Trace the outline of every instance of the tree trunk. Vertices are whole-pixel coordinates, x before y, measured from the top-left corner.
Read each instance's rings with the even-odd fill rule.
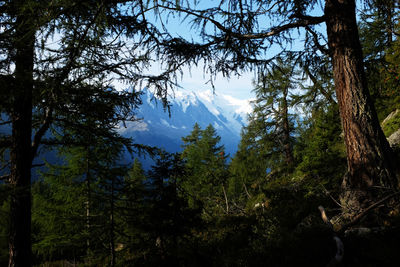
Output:
[[[111,180],[111,192],[110,211],[110,256],[111,258],[110,263],[110,267],[114,267],[115,265],[116,256],[115,253],[115,239],[114,230],[115,226],[114,217],[114,206],[115,202],[114,195],[114,187],[115,177],[113,176]]]
[[[86,253],[90,264],[91,250],[91,245],[90,241],[91,237],[91,217],[90,219],[91,213],[90,211],[91,207],[91,179],[90,175],[89,156],[89,147],[86,147],[86,167],[85,165],[86,171],[86,201],[87,199],[86,206],[86,228],[87,232],[86,243]]]
[[[331,53],[335,86],[340,112],[347,154],[348,172],[343,181],[343,187],[342,204],[346,205],[345,213],[350,214],[359,212],[363,208],[373,202],[382,191],[397,188],[397,181],[392,160],[392,151],[379,124],[376,112],[370,98],[363,66],[363,59],[356,21],[354,0],[326,0],[325,9],[328,42]]]
[[[282,107],[282,117],[283,137],[283,146],[285,158],[286,163],[289,168],[293,166],[294,162],[292,147],[290,143],[290,132],[291,132],[288,113],[288,105],[287,100],[288,92],[288,88],[284,88],[283,92]]]
[[[12,142],[10,155],[11,163],[11,174],[9,180],[10,185],[12,189],[11,193],[10,214],[9,251],[9,266],[32,266],[31,247],[31,170],[32,160],[31,153],[32,113],[33,69],[35,34],[30,14],[19,14],[16,18],[16,34],[14,42],[14,46],[16,51],[15,60],[15,73],[14,71],[15,82],[11,92],[13,104],[13,109],[11,114],[12,124]]]

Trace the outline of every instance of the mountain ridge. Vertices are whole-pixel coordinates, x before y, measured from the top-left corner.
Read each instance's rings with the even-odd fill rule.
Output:
[[[119,130],[122,135],[126,137],[132,137],[136,143],[159,147],[164,149],[169,152],[177,152],[181,150],[182,143],[181,138],[188,135],[192,130],[195,123],[198,123],[203,130],[210,124],[216,129],[217,133],[221,138],[221,145],[224,145],[227,153],[235,154],[240,138],[241,128],[247,124],[247,115],[251,110],[251,106],[249,100],[240,100],[228,95],[219,94],[209,91],[196,92],[183,90],[176,90],[173,95],[168,99],[170,106],[169,113],[165,110],[159,98],[155,97],[151,91],[144,89],[141,96],[142,104],[137,111],[137,117],[142,119],[137,122],[130,122],[126,123],[126,127],[121,127]]]

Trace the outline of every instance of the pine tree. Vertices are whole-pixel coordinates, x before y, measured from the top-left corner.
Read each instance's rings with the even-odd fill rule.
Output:
[[[241,138],[238,148],[238,150],[234,156],[229,166],[229,170],[231,174],[229,181],[229,195],[235,200],[237,204],[242,204],[242,209],[246,206],[248,201],[259,193],[259,186],[264,183],[267,172],[270,171],[269,166],[269,150],[264,146],[264,142],[259,137],[260,132],[255,130],[252,122],[248,126],[242,129]]]

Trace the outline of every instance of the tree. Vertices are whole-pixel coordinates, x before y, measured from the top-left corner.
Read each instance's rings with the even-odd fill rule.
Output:
[[[90,136],[84,130],[77,133],[69,132],[80,145],[66,146],[59,150],[65,161],[62,165],[49,165],[49,170],[42,172],[43,178],[34,184],[34,191],[33,222],[38,232],[35,239],[34,248],[38,256],[44,260],[67,259],[78,261],[84,260],[93,265],[99,259],[98,254],[105,254],[110,251],[110,266],[114,266],[116,260],[115,245],[119,226],[115,223],[117,215],[116,208],[120,193],[122,178],[127,170],[122,166],[118,166],[118,161],[122,152],[123,144],[116,142],[112,137],[108,138]]]
[[[397,55],[399,39],[395,38],[396,28],[397,27],[395,22],[399,15],[395,13],[394,3],[391,1],[376,1],[371,7],[363,12],[360,17],[360,40],[362,44],[363,50],[365,67],[370,91],[379,117],[382,120],[398,107],[400,97],[398,88],[400,86],[398,81],[399,73],[399,64]]]
[[[284,60],[280,57],[269,72],[259,77],[255,85],[254,91],[256,95],[256,99],[252,102],[253,106],[253,112],[248,116],[249,121],[248,125],[242,129],[241,139],[238,150],[230,165],[233,176],[230,181],[230,191],[243,192],[249,200],[253,194],[248,193],[254,188],[263,183],[267,174],[275,176],[284,176],[291,172],[295,166],[295,159],[293,154],[294,138],[293,136],[295,132],[294,123],[294,115],[290,113],[289,109],[293,106],[293,95],[291,91],[296,88],[297,83],[296,79],[296,65],[288,59]]]
[[[337,104],[325,106],[325,108],[314,109],[301,123],[298,127],[298,135],[296,139],[296,143],[294,152],[298,161],[296,169],[305,179],[311,190],[319,190],[321,186],[325,186],[331,192],[339,193],[340,180],[345,172],[346,163],[345,158],[345,150],[341,134],[340,119]]]
[[[397,188],[397,181],[391,149],[380,127],[376,112],[370,96],[366,77],[364,72],[362,50],[360,43],[356,18],[356,0],[326,0],[321,16],[309,15],[311,11],[318,9],[317,1],[247,1],[234,0],[230,1],[221,1],[218,6],[202,9],[198,9],[185,1],[173,2],[164,1],[158,6],[160,10],[182,14],[186,17],[192,17],[193,25],[201,29],[202,43],[195,43],[199,56],[209,62],[209,68],[211,72],[221,71],[227,74],[256,66],[262,68],[271,61],[265,57],[274,43],[284,45],[292,42],[294,37],[305,36],[306,44],[302,56],[317,53],[328,52],[331,58],[336,95],[340,113],[346,147],[348,171],[344,177],[342,198],[344,206],[343,213],[354,215],[378,199],[385,191],[377,188],[385,188],[390,191]],[[324,33],[316,33],[316,26],[325,22],[328,49],[319,41],[324,40]],[[177,49],[190,41],[173,39]],[[195,62],[197,58],[192,55],[185,57],[187,63]],[[295,32],[299,27],[305,30]]]
[[[171,69],[159,75],[147,75],[143,72],[151,56],[160,56],[158,32],[145,20],[142,1],[55,1],[28,1],[17,0],[0,2],[0,22],[1,32],[0,49],[3,55],[0,60],[1,96],[1,113],[7,115],[3,125],[11,125],[11,134],[1,139],[1,145],[10,151],[10,174],[6,176],[11,187],[9,256],[9,266],[31,266],[31,193],[30,188],[32,162],[38,154],[45,135],[52,126],[55,131],[60,129],[53,125],[57,123],[67,127],[80,127],[74,121],[68,119],[70,114],[83,116],[90,111],[83,100],[111,101],[123,103],[110,118],[119,121],[132,118],[132,111],[138,103],[137,93],[118,93],[112,85],[112,81],[118,79],[133,84],[145,82],[166,99],[166,88],[173,84],[170,77],[174,75]],[[65,135],[62,143],[70,141]],[[126,53],[116,53],[122,50]],[[121,38],[126,37],[130,42]]]
[[[127,250],[122,264],[129,265],[158,266],[178,266],[189,250],[186,246],[190,243],[192,225],[199,223],[199,211],[189,208],[187,203],[186,196],[182,190],[182,182],[185,176],[185,171],[184,164],[179,153],[171,154],[160,150],[153,158],[155,162],[148,172],[146,176],[138,161],[134,163],[128,177],[126,177],[126,183],[124,200],[125,206],[122,207],[123,215],[122,220],[124,232],[122,241]]]
[[[183,137],[183,147],[182,158],[185,162],[185,166],[187,170],[187,174],[182,182],[182,187],[184,191],[188,196],[189,202],[189,207],[194,208],[204,207],[205,213],[212,214],[212,210],[222,208],[221,204],[225,206],[225,212],[229,213],[229,206],[226,191],[227,170],[226,163],[226,156],[224,150],[224,146],[219,146],[220,138],[211,124],[203,130],[195,123],[193,130],[187,137]]]
[[[276,65],[272,67],[271,72],[260,77],[255,89],[256,99],[254,102],[254,111],[250,119],[250,123],[257,125],[257,121],[262,120],[264,122],[259,122],[260,126],[264,124],[265,129],[259,128],[260,134],[260,139],[266,138],[275,144],[265,148],[270,150],[274,154],[283,157],[283,161],[289,169],[294,166],[293,147],[293,134],[294,130],[293,123],[293,115],[289,114],[289,109],[292,105],[291,97],[291,91],[296,88],[296,83],[294,80],[295,74],[295,66],[289,59],[286,63],[279,57]]]

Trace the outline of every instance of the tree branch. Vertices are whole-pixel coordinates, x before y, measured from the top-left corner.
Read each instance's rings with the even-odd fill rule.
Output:
[[[53,109],[51,108],[47,108],[46,111],[45,117],[42,125],[39,129],[35,134],[33,140],[31,148],[31,161],[33,161],[33,160],[36,155],[38,148],[43,137],[46,132],[49,128],[53,120],[53,115],[52,117]]]
[[[199,13],[202,12],[191,10],[171,7],[162,5],[158,5],[159,8],[181,12],[185,13],[210,22],[216,27],[223,32],[230,36],[240,39],[262,39],[278,35],[284,31],[289,30],[294,28],[305,27],[309,25],[314,25],[319,24],[325,21],[327,17],[323,16],[316,17],[310,16],[302,16],[302,18],[292,23],[288,23],[280,26],[273,27],[268,31],[257,33],[242,34],[240,33],[234,32],[227,28],[222,25],[221,23],[210,17],[207,17]]]
[[[7,174],[7,175],[0,176],[0,182],[1,180],[5,180],[9,179],[10,175],[11,174]]]
[[[5,148],[10,147],[12,143],[10,138],[1,138],[0,141],[0,148]]]
[[[318,88],[322,95],[328,100],[330,104],[336,104],[336,102],[329,93],[325,91],[325,90],[314,75],[312,74],[307,65],[306,64],[303,68],[306,74],[317,88]]]
[[[320,44],[318,40],[318,36],[316,32],[314,31],[307,25],[306,27],[305,25],[305,29],[313,36],[313,40],[317,48],[324,54],[328,56],[330,56],[330,50],[326,48],[322,45]]]

